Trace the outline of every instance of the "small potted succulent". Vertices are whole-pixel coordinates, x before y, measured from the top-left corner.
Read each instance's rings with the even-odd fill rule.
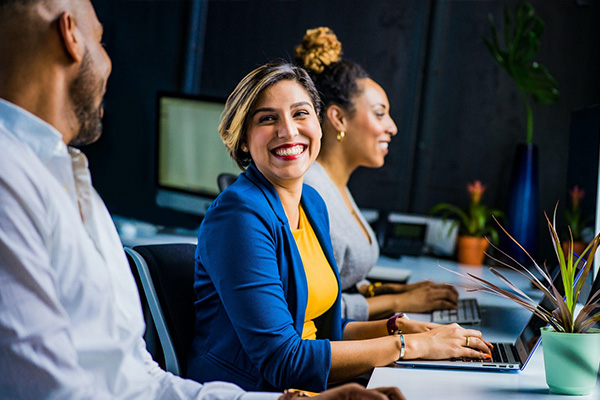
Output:
[[[457,243],[457,256],[459,263],[470,265],[481,265],[485,257],[485,251],[487,250],[489,243],[486,237],[489,237],[493,243],[497,243],[498,239],[498,233],[491,223],[492,215],[498,218],[503,217],[503,212],[499,210],[490,208],[480,201],[487,187],[477,180],[467,185],[467,190],[469,194],[470,200],[468,208],[465,210],[457,206],[447,203],[440,203],[433,207],[430,212],[432,214],[441,214],[444,218],[451,217],[456,217],[459,225],[459,235]]]
[[[562,246],[565,253],[568,251],[569,246],[573,246],[573,251],[578,255],[582,253],[586,246],[586,241],[583,235],[583,232],[586,227],[593,219],[591,216],[584,216],[581,210],[581,202],[585,195],[585,191],[576,184],[569,192],[571,207],[565,210],[565,219],[568,229],[563,240]]]
[[[501,264],[524,275],[533,285],[544,293],[551,301],[552,309],[541,306],[510,282],[501,272],[494,268],[489,269],[509,285],[510,290],[504,289],[491,282],[469,273],[465,275],[481,286],[467,290],[472,291],[481,291],[508,298],[539,316],[548,326],[542,329],[543,348],[546,377],[551,392],[565,394],[589,394],[596,387],[596,379],[600,363],[600,330],[591,328],[600,320],[600,290],[590,294],[586,304],[576,308],[583,285],[592,269],[594,257],[600,243],[600,233],[588,244],[579,256],[574,255],[572,245],[564,252],[555,226],[556,210],[552,221],[546,216],[547,223],[559,266],[559,275],[556,279],[561,282],[564,289],[564,295],[557,289],[545,264],[541,267],[521,245],[500,225],[502,229],[532,262],[535,269],[541,276],[542,280],[538,279],[535,274],[513,259],[515,265],[495,259]],[[576,282],[576,277],[582,268],[580,276]]]

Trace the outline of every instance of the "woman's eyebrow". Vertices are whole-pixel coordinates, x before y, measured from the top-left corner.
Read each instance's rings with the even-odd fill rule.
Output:
[[[252,112],[251,117],[252,117],[258,113],[261,112],[274,112],[275,110],[274,108],[265,107],[257,109]]]
[[[302,106],[307,105],[312,107],[312,104],[310,102],[302,101],[303,102],[298,102],[291,105],[290,108],[294,108]]]
[[[267,107],[263,107],[257,109],[252,112],[251,117],[255,116],[257,113],[264,112],[275,112],[276,110],[275,108]],[[304,101],[300,101],[302,102],[292,103],[294,104],[290,105],[290,109],[296,108],[302,106],[308,106],[312,107],[312,103]]]

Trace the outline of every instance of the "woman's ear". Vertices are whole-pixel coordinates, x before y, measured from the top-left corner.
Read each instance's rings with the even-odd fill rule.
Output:
[[[83,44],[77,31],[73,17],[67,12],[63,12],[59,18],[59,29],[63,45],[68,56],[72,58],[74,62],[80,62],[83,57]]]
[[[345,131],[346,129],[347,119],[345,111],[339,106],[334,104],[329,106],[326,111],[326,116],[333,128],[337,131]]]

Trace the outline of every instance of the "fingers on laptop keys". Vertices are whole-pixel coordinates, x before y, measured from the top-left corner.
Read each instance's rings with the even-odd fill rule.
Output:
[[[461,337],[462,345],[466,350],[464,357],[476,358],[483,359],[487,359],[491,358],[491,349],[494,347],[487,341],[483,340],[482,336],[480,331],[468,329],[463,329],[463,336]]]
[[[426,353],[416,358],[437,359],[460,358],[485,359],[491,358],[491,352],[487,342],[482,339],[482,335],[480,331],[471,329],[466,329],[455,323],[451,324],[445,325],[420,334],[430,339],[430,344]]]

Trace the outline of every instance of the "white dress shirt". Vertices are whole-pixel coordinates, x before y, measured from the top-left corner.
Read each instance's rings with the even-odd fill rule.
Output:
[[[119,238],[106,207],[92,186],[86,158],[79,150],[67,147],[56,129],[28,112],[0,98],[0,399],[204,399],[277,399],[280,393],[246,393],[234,384],[215,382],[203,385],[177,377],[160,369],[147,351],[142,336],[145,329],[138,292]]]

